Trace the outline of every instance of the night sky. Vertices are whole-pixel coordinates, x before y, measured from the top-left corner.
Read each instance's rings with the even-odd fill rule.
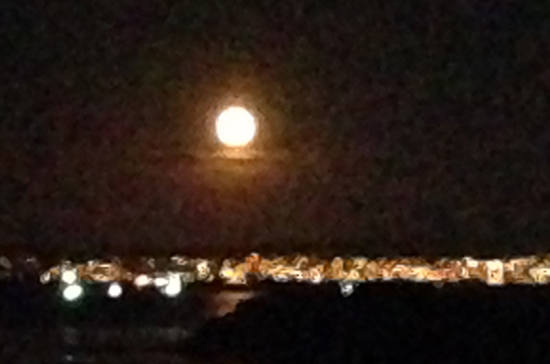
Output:
[[[61,251],[68,254],[190,253],[203,255],[256,252],[387,255],[498,255],[540,253],[549,250],[550,227],[548,90],[550,86],[550,38],[549,7],[540,2],[512,1],[230,1],[35,1],[7,0],[0,4],[2,120],[0,126],[0,244],[42,252]],[[210,128],[219,109],[234,101],[252,109],[261,121],[261,133],[255,146],[262,156],[252,161],[220,160],[208,156],[216,144]]]

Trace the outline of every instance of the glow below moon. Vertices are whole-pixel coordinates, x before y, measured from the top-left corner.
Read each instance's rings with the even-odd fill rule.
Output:
[[[245,109],[240,107],[231,107],[222,112],[219,116],[216,122],[216,133],[219,140],[228,147],[242,147],[250,143],[253,139],[256,133],[256,123],[252,114]]]

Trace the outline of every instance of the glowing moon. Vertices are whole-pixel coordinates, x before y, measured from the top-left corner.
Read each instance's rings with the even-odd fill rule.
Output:
[[[241,147],[245,146],[251,142],[255,136],[257,127],[255,120],[251,113],[245,109],[240,107],[230,107],[220,114],[216,122],[216,133],[219,140],[228,147]]]

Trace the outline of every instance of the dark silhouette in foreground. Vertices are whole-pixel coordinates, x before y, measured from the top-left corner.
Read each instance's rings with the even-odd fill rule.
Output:
[[[549,334],[547,322],[549,311],[547,304],[550,292],[545,288],[523,287],[490,288],[475,284],[448,285],[440,289],[430,285],[408,284],[376,284],[361,287],[352,297],[344,298],[338,295],[336,287],[328,288],[286,287],[259,298],[241,303],[235,314],[209,323],[189,341],[186,349],[201,358],[213,361],[223,360],[232,355],[242,361],[261,363],[315,362],[326,363],[406,362],[410,363],[507,362],[515,359],[540,360],[546,356],[545,343]]]

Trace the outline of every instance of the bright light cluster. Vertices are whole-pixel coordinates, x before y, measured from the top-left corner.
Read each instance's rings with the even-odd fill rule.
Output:
[[[468,280],[479,280],[491,285],[520,284],[550,284],[550,256],[532,256],[503,259],[480,260],[469,257],[458,259],[443,259],[432,261],[419,257],[409,257],[390,259],[385,258],[371,259],[364,257],[336,257],[327,260],[316,257],[300,256],[263,257],[254,253],[244,259],[229,258],[219,261],[181,257],[172,257],[170,266],[155,264],[155,260],[151,258],[148,264],[147,274],[143,270],[135,272],[127,269],[122,262],[99,264],[75,264],[64,262],[41,274],[40,279],[43,285],[58,279],[60,296],[67,301],[75,301],[84,295],[87,282],[107,282],[106,294],[112,298],[119,298],[123,293],[121,282],[133,282],[138,291],[152,285],[162,294],[168,297],[174,297],[180,294],[186,285],[197,281],[208,282],[218,279],[229,285],[246,285],[252,282],[270,280],[277,282],[304,282],[318,284],[325,282],[339,282],[342,295],[347,296],[351,295],[359,284],[375,281],[407,280],[417,282],[429,282],[438,285],[448,282],[458,282]]]

